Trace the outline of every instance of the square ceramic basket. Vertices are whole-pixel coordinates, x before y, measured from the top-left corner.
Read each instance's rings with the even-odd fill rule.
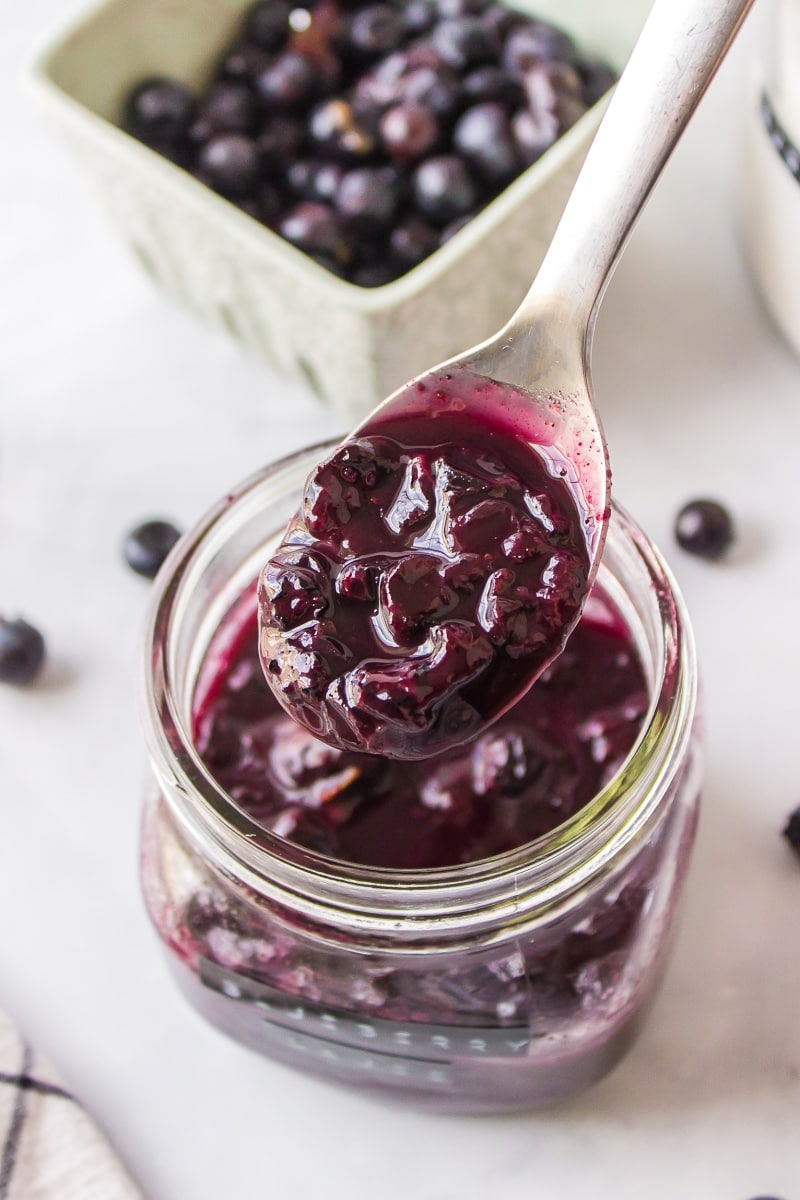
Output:
[[[376,289],[361,288],[341,280],[117,126],[125,94],[144,76],[165,73],[197,87],[236,32],[246,0],[107,0],[47,47],[31,70],[37,94],[77,152],[108,214],[139,262],[163,289],[258,351],[273,367],[304,378],[320,398],[352,420],[409,378],[494,333],[519,304],[541,260],[603,109],[602,101],[450,241],[402,278]],[[579,44],[621,70],[643,23],[651,0],[516,0],[512,6],[556,22],[573,34]]]

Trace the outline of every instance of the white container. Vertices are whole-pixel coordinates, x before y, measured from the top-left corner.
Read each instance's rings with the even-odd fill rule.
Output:
[[[212,14],[205,0],[107,0],[44,50],[30,72],[36,93],[72,145],[118,231],[148,273],[169,293],[257,350],[273,366],[306,379],[318,396],[352,420],[409,378],[494,333],[520,303],[543,256],[604,107],[598,103],[544,155],[448,243],[401,279],[377,289],[359,288],[336,278],[287,242],[117,127],[125,93],[144,75],[167,74],[198,87],[234,33],[250,0],[215,0]],[[515,6],[552,20],[572,33],[581,47],[605,58],[621,70],[644,22],[651,0],[620,0],[599,6],[595,0],[518,0]]]
[[[800,0],[773,0],[769,21],[768,50],[765,67],[755,73],[747,106],[744,196],[745,208],[745,241],[754,276],[774,320],[795,351],[800,355]]]

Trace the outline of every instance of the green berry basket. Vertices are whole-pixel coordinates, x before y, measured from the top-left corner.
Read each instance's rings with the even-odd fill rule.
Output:
[[[213,21],[207,0],[107,0],[46,46],[29,71],[38,100],[78,155],[109,217],[138,261],[159,286],[211,323],[223,327],[280,371],[304,378],[320,399],[352,421],[410,377],[492,334],[516,308],[535,274],[605,105],[601,100],[530,167],[449,241],[401,278],[377,288],[362,288],[341,280],[260,223],[121,129],[118,124],[125,95],[142,77],[165,74],[199,88],[234,35],[251,0],[214,0]],[[572,34],[582,50],[602,57],[621,70],[647,14],[650,0],[532,0],[517,0],[513,7],[555,22]]]

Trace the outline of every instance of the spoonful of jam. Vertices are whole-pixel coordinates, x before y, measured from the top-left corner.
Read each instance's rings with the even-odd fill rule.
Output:
[[[610,514],[610,475],[606,447],[593,401],[589,363],[598,303],[629,234],[667,159],[751,6],[752,0],[656,0],[584,163],[547,254],[528,295],[510,321],[490,340],[414,379],[390,396],[311,474],[299,510],[262,572],[259,588],[260,653],[266,677],[283,708],[316,736],[336,746],[401,759],[426,758],[471,738],[515,703],[560,651],[578,620],[599,564]]]

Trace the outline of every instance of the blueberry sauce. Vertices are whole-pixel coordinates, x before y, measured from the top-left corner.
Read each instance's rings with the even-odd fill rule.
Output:
[[[510,850],[547,833],[584,807],[614,774],[634,743],[649,702],[642,668],[627,631],[603,597],[595,591],[567,647],[517,705],[468,746],[460,747],[425,762],[399,762],[335,749],[318,740],[282,712],[272,697],[258,663],[256,599],[248,590],[222,624],[205,657],[195,694],[194,717],[196,748],[216,779],[247,813],[266,828],[308,848],[340,860],[400,869],[425,869],[467,862]]]
[[[473,737],[521,695],[562,647],[579,616],[589,584],[590,558],[581,513],[561,467],[541,455],[490,410],[466,409],[477,375],[437,376],[439,403],[422,419],[399,408],[370,418],[368,429],[345,442],[310,475],[301,507],[263,571],[259,588],[262,666],[278,701],[307,731],[337,747],[403,759],[426,758]],[[507,392],[526,403],[514,390],[484,381],[507,399]]]

